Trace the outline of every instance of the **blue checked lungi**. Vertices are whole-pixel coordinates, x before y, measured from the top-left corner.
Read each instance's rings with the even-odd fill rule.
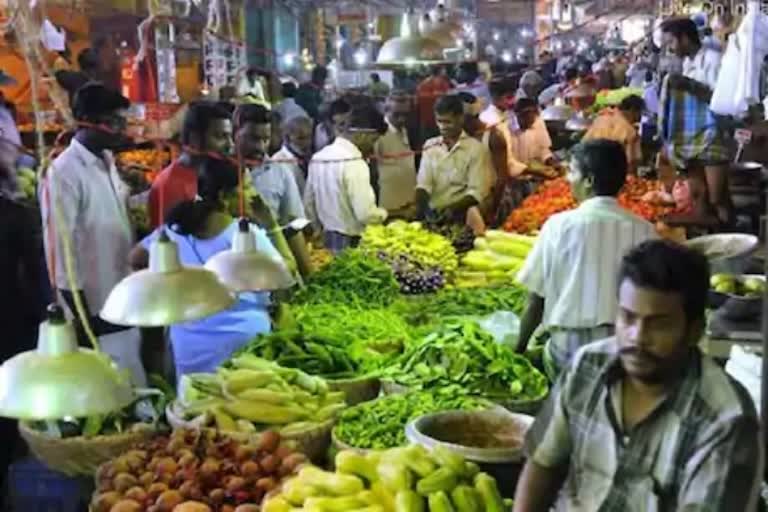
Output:
[[[324,231],[324,242],[325,248],[333,254],[337,254],[350,247],[357,247],[362,239],[358,236],[352,236],[333,231]]]
[[[715,114],[710,110],[708,102],[687,91],[669,87],[669,74],[664,80],[661,91],[658,124],[659,132],[670,162],[679,169],[687,168],[689,162],[694,161],[703,164],[721,164],[731,160],[733,152],[733,142],[728,125],[727,118]]]

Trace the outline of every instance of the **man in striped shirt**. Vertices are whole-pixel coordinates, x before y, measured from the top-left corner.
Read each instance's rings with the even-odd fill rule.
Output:
[[[563,372],[548,402],[528,432],[525,444],[527,463],[518,482],[514,512],[566,511],[571,512],[731,512],[754,511],[762,478],[763,450],[758,417],[748,392],[696,347],[706,326],[705,312],[710,275],[706,257],[681,245],[655,239],[642,244],[625,255],[618,274],[618,311],[616,317],[616,337],[593,343],[578,351],[571,367]]]
[[[657,237],[654,226],[620,206],[617,201],[617,195],[625,183],[627,164],[624,148],[615,141],[597,139],[582,143],[573,149],[568,177],[574,197],[582,203],[578,208],[552,216],[545,224],[535,245],[518,276],[518,281],[529,289],[528,305],[522,319],[519,350],[524,351],[535,330],[541,325],[550,331],[550,338],[544,353],[545,364],[551,380],[566,366],[580,347],[592,341],[612,335],[617,308],[615,280],[622,256],[631,248],[646,240]]]

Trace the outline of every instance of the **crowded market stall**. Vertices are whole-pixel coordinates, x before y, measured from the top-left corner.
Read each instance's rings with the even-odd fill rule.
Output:
[[[572,28],[533,40],[560,55],[482,51],[479,14],[455,1],[417,7],[370,2],[362,13],[323,2],[271,2],[254,11],[247,2],[214,1],[117,5],[65,25],[66,7],[13,3],[6,40],[17,67],[0,60],[7,111],[16,103],[17,117],[2,127],[3,150],[14,157],[0,180],[15,256],[13,281],[20,303],[40,287],[32,315],[22,306],[7,316],[14,341],[0,368],[0,414],[10,447],[19,431],[22,455],[9,456],[4,498],[11,510],[30,510],[45,503],[94,512],[487,511],[547,510],[557,496],[530,496],[537,478],[597,454],[599,428],[572,435],[584,452],[559,459],[570,419],[602,420],[576,407],[620,400],[621,386],[576,386],[606,343],[626,342],[631,322],[646,313],[627,310],[626,285],[681,300],[662,304],[685,318],[686,350],[636,349],[622,369],[631,376],[667,362],[704,369],[682,373],[702,391],[720,384],[724,398],[712,398],[723,414],[690,427],[697,434],[729,414],[747,424],[742,438],[745,474],[761,482],[756,409],[768,392],[762,356],[767,337],[764,260],[765,156],[759,147],[765,123],[760,67],[737,51],[765,57],[759,38],[768,17],[751,9],[734,26],[723,66],[739,77],[738,95],[726,95],[723,73],[692,78],[660,69],[649,22],[642,52],[628,45],[590,44],[590,52],[606,56],[593,66],[562,46]],[[623,481],[612,490],[576,486],[579,499],[626,500],[626,510],[641,510],[636,487]],[[686,19],[659,30],[681,54],[694,42]],[[276,28],[308,8],[313,33],[282,39]],[[718,504],[753,503],[756,491],[729,488],[716,497]],[[693,101],[705,121],[691,121],[678,106]],[[89,45],[97,46],[76,67],[66,55]],[[678,326],[674,317],[653,334],[663,340]],[[693,484],[675,500],[695,500],[699,489]],[[619,409],[619,422],[631,420],[632,408]],[[585,401],[576,388],[606,399]],[[688,463],[686,446],[673,464]]]

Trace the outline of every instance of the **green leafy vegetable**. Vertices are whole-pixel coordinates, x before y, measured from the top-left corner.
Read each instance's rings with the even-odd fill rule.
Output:
[[[516,353],[506,346],[496,343],[491,335],[470,321],[452,323],[426,336],[421,342],[410,348],[397,364],[385,370],[383,376],[411,389],[434,389],[456,384],[469,394],[481,396],[501,403],[514,401],[542,399],[548,390],[547,378],[524,357]]]
[[[334,430],[334,435],[345,444],[362,449],[384,449],[406,445],[405,428],[408,422],[422,415],[448,410],[474,410],[485,409],[491,405],[487,400],[467,396],[460,388],[454,386],[438,390],[414,392],[390,395],[352,407],[343,412]]]

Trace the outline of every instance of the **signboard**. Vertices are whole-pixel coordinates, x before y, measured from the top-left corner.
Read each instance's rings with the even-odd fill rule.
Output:
[[[477,5],[478,18],[489,20],[500,23],[517,24],[529,24],[533,21],[534,7],[534,0],[478,0]]]

